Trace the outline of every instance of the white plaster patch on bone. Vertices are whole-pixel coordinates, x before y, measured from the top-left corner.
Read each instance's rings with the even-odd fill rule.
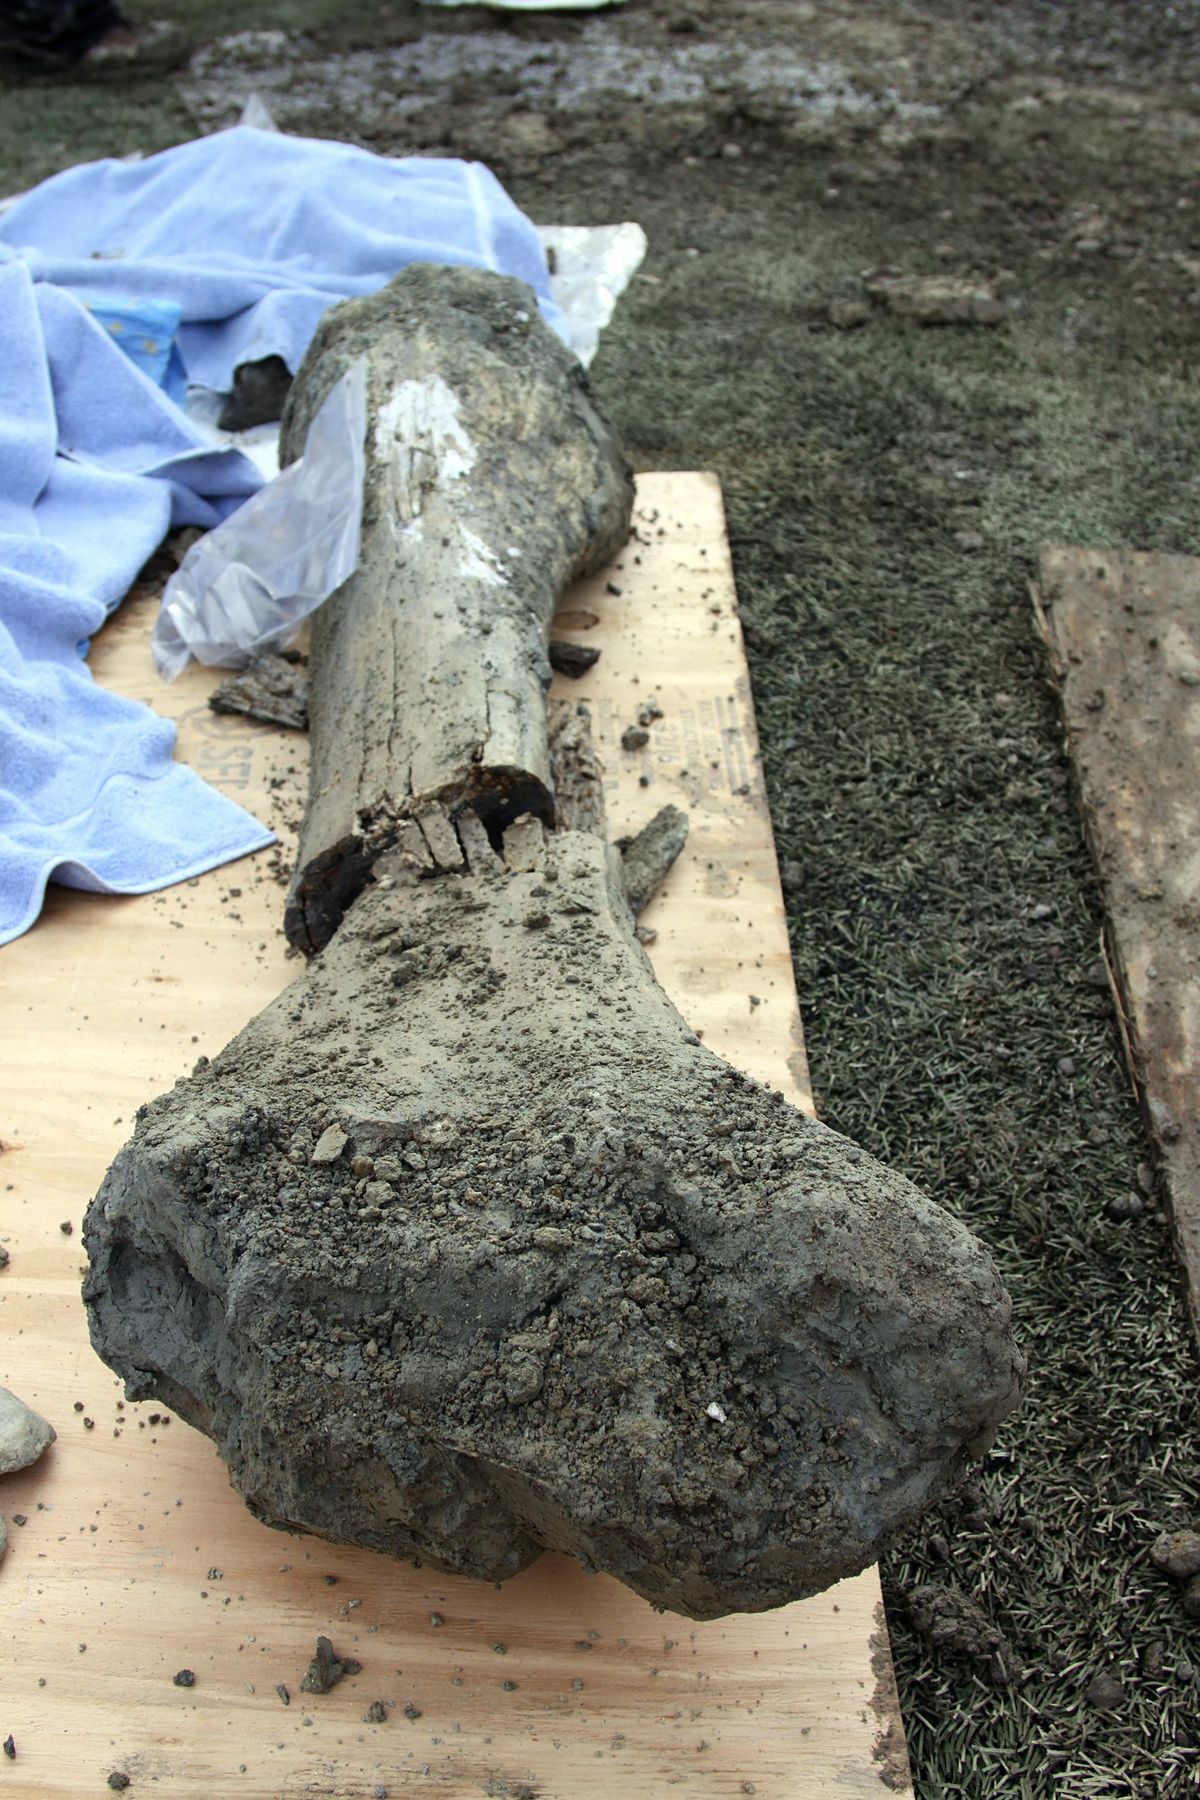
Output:
[[[380,407],[376,420],[374,442],[376,459],[388,472],[393,531],[413,543],[424,536],[423,515],[435,490],[444,490],[468,474],[476,462],[476,447],[461,423],[458,398],[439,375],[402,382]],[[436,524],[448,558],[456,563],[461,576],[495,586],[505,586],[507,573],[498,556],[480,536],[449,513]]]
[[[497,586],[506,586],[506,572],[495,553],[486,542],[468,527],[460,524],[458,529],[461,545],[459,561],[462,575]]]
[[[374,452],[380,464],[387,468],[393,524],[398,533],[409,530],[419,518],[432,492],[468,475],[476,460],[475,446],[460,422],[458,400],[441,376],[402,382],[379,408],[374,431]]]

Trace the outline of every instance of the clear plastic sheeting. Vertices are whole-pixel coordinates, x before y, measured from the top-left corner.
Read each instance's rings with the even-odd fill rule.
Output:
[[[208,665],[240,668],[258,656],[292,642],[302,621],[356,570],[359,554],[366,418],[366,360],[361,357],[329,391],[310,427],[303,455],[242,505],[228,520],[194,544],[169,582],[150,638],[155,664],[163,679],[173,680],[193,657]]]
[[[647,238],[641,226],[633,222],[601,226],[573,226],[551,225],[535,227],[549,266],[551,291],[567,323],[571,347],[586,367],[596,354],[600,333],[612,318],[616,304],[646,254]]]

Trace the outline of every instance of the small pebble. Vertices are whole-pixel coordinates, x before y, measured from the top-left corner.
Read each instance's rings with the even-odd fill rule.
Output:
[[[69,1220],[65,1220],[60,1223],[59,1228],[61,1233],[66,1236],[71,1236],[73,1233],[73,1223]]]
[[[840,330],[853,330],[867,324],[871,317],[871,307],[865,302],[852,298],[833,299],[828,305],[827,314],[830,324]]]
[[[115,1791],[123,1791],[131,1785],[131,1779],[127,1773],[123,1771],[117,1770],[110,1773],[108,1780],[108,1787]]]
[[[1140,1217],[1144,1210],[1144,1202],[1139,1194],[1128,1193],[1124,1195],[1116,1196],[1108,1202],[1105,1210],[1110,1218],[1116,1221],[1130,1220]]]
[[[16,1756],[16,1749],[14,1737],[11,1733],[3,1742],[3,1749],[5,1756],[11,1760],[15,1760]]]
[[[1122,1681],[1110,1670],[1101,1670],[1092,1679],[1085,1690],[1084,1698],[1089,1705],[1101,1711],[1113,1711],[1124,1702],[1125,1692]]]
[[[1176,1579],[1186,1580],[1200,1575],[1200,1532],[1184,1529],[1160,1534],[1151,1547],[1150,1558],[1154,1566],[1162,1572]]]
[[[192,1670],[185,1668],[178,1671],[173,1677],[173,1685],[182,1688],[192,1688],[195,1683],[195,1675]]]
[[[28,1407],[7,1389],[0,1388],[0,1474],[14,1472],[33,1464],[55,1439],[56,1433],[49,1423]]]
[[[623,732],[621,738],[621,747],[625,750],[631,752],[642,748],[649,742],[649,733],[646,728],[639,726],[629,726]]]

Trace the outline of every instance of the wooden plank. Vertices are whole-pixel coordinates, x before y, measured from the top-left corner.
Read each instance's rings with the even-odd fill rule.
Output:
[[[82,1256],[59,1222],[78,1220],[141,1101],[215,1050],[297,971],[280,934],[284,853],[268,851],[162,894],[127,900],[52,891],[43,919],[0,960],[0,1033],[19,1050],[7,1073],[0,1234],[13,1259],[0,1278],[0,1317],[7,1326],[1,1378],[55,1422],[60,1438],[39,1466],[2,1484],[5,1515],[21,1513],[2,1572],[7,1628],[0,1649],[0,1735],[13,1731],[18,1751],[5,1791],[71,1797],[100,1791],[113,1768],[132,1776],[130,1793],[365,1796],[409,1791],[572,1800],[611,1795],[808,1797],[910,1790],[877,1577],[873,1570],[799,1606],[699,1625],[656,1612],[614,1582],[553,1556],[499,1590],[266,1530],[245,1512],[209,1442],[149,1405],[121,1406],[119,1385],[90,1352],[78,1292]],[[692,811],[691,844],[644,920],[659,930],[651,952],[666,986],[712,1047],[801,1100],[808,1094],[803,1046],[717,483],[710,476],[643,478],[637,536],[616,567],[574,593],[557,629],[603,647],[596,671],[555,691],[591,702],[605,759],[612,831],[632,830],[668,798]],[[297,735],[208,712],[213,673],[194,669],[169,690],[157,685],[145,641],[152,605],[124,607],[93,649],[98,678],[179,717],[181,755],[289,836],[302,807],[305,743]],[[318,1632],[363,1662],[363,1672],[320,1699],[298,1692]],[[622,752],[619,733],[653,692],[663,712],[644,751]],[[371,1701],[395,1702],[385,1724],[363,1722]],[[192,1689],[171,1685],[182,1667],[196,1672]]]
[[[1200,1334],[1200,700],[1200,559],[1138,552],[1055,547],[1042,552],[1039,596],[1047,639],[1056,660],[1069,748],[1077,775],[1086,829],[1103,885],[1108,923],[1108,955],[1133,1073],[1161,1163],[1178,1248],[1186,1271],[1193,1322]]]

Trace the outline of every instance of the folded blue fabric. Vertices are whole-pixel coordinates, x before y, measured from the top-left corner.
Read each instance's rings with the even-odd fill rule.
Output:
[[[337,300],[375,290],[412,261],[464,264],[518,276],[533,287],[545,321],[567,338],[535,230],[488,169],[455,159],[387,159],[346,144],[239,126],[132,163],[108,160],[73,168],[41,184],[0,218],[0,241],[21,251],[37,275],[94,301],[113,294],[177,301],[183,311],[179,341],[190,382],[225,392],[239,363],[278,354],[294,372],[322,313]]]
[[[78,300],[56,289],[35,285],[24,263],[0,263],[0,671],[0,944],[26,930],[39,912],[47,879],[104,892],[141,893],[269,844],[274,834],[171,758],[176,728],[147,709],[97,687],[80,652],[131,584],[149,554],[173,525],[213,526],[260,483],[258,472],[240,453],[212,452],[161,390],[129,360]]]
[[[240,363],[278,354],[295,371],[323,311],[341,298],[373,291],[413,260],[465,264],[519,276],[534,288],[543,317],[566,338],[535,231],[486,168],[447,159],[386,160],[348,145],[238,127],[137,162],[104,161],[71,169],[42,184],[0,216],[0,714],[0,944],[26,929],[37,915],[47,879],[109,892],[144,893],[271,842],[271,833],[170,758],[175,729],[143,707],[97,689],[79,654],[170,526],[216,524],[260,483],[252,465],[237,453],[210,450],[154,380],[169,379],[156,332],[144,373],[119,350],[103,323],[149,305],[147,319],[174,323],[189,382],[224,392]]]
[[[181,309],[178,303],[113,295],[85,301],[88,311],[101,323],[123,352],[178,404],[185,405],[187,382],[182,356],[176,339],[181,320]]]

